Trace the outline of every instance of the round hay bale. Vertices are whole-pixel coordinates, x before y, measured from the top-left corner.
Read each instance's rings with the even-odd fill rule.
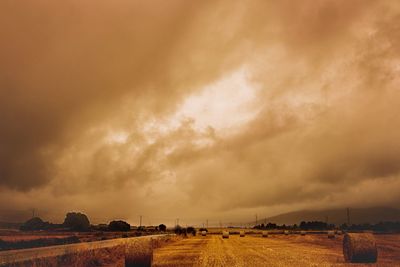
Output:
[[[303,236],[307,235],[306,234],[306,231],[300,231],[300,235]]]
[[[201,231],[201,235],[204,236],[208,235],[207,234],[207,231]]]
[[[287,230],[285,230],[284,233],[284,235],[289,235],[289,231]]]
[[[327,235],[329,239],[334,239],[335,237],[335,232],[333,231],[328,231]]]
[[[345,233],[343,241],[343,251],[344,257],[346,262],[355,263],[376,263],[378,255],[376,243],[374,236],[370,233]]]
[[[268,237],[268,233],[269,235],[268,231],[263,231],[262,233],[262,237]]]
[[[245,231],[241,230],[243,231],[240,231],[240,237],[245,237]]]
[[[225,238],[229,238],[229,231],[222,231],[222,237]]]

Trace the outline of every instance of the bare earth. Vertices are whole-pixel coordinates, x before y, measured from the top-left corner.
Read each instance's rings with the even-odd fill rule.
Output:
[[[209,235],[205,237],[199,236],[184,239],[155,250],[153,266],[264,266],[365,266],[360,264],[345,264],[342,252],[342,236],[339,236],[332,240],[327,238],[326,235],[309,235],[305,236],[295,235],[283,236],[285,235],[271,235],[267,238],[263,238],[259,235],[240,237],[237,235],[232,235],[227,239],[222,239],[221,235]],[[367,266],[400,266],[400,235],[376,235],[378,247],[378,263],[366,265]]]

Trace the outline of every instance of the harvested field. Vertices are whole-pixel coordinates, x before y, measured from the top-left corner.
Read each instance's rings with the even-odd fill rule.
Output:
[[[345,263],[342,250],[342,245],[343,237],[341,236],[334,239],[329,239],[324,235],[316,235],[303,236],[297,235],[275,235],[269,238],[263,238],[260,236],[251,236],[241,237],[237,235],[233,235],[228,239],[224,239],[217,235],[201,236],[185,239],[155,250],[153,260],[154,266],[164,267],[173,266],[373,266],[375,265],[349,264]],[[376,235],[376,239],[378,247],[378,266],[399,266],[400,260],[400,235]]]
[[[142,254],[150,252],[155,248],[158,248],[179,238],[174,236],[164,235],[149,236],[133,238],[123,238],[117,239],[66,245],[28,249],[14,250],[0,252],[0,266],[3,267],[48,266],[60,266],[64,267],[71,266],[79,267],[98,266],[124,266],[126,257],[133,260]]]

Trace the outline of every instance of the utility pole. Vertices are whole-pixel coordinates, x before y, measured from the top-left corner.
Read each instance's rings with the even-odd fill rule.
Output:
[[[36,217],[35,216],[35,209],[33,207],[32,212],[32,218]]]
[[[142,224],[142,215],[140,215],[140,223],[139,225],[141,228]]]
[[[350,211],[348,207],[347,209],[347,222],[349,228],[350,226]]]
[[[256,219],[255,223],[256,227],[258,224],[258,216],[259,215],[255,214],[255,221]]]

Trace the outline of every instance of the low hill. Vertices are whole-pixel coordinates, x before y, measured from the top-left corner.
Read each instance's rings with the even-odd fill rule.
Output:
[[[345,208],[341,209],[319,210],[308,210],[298,211],[286,213],[271,217],[267,218],[265,221],[280,224],[298,224],[302,221],[328,221],[328,223],[332,223],[338,225],[345,223],[347,223],[347,212]],[[350,224],[359,224],[368,223],[373,224],[386,221],[400,221],[400,209],[385,207],[376,207],[372,208],[350,208]]]

